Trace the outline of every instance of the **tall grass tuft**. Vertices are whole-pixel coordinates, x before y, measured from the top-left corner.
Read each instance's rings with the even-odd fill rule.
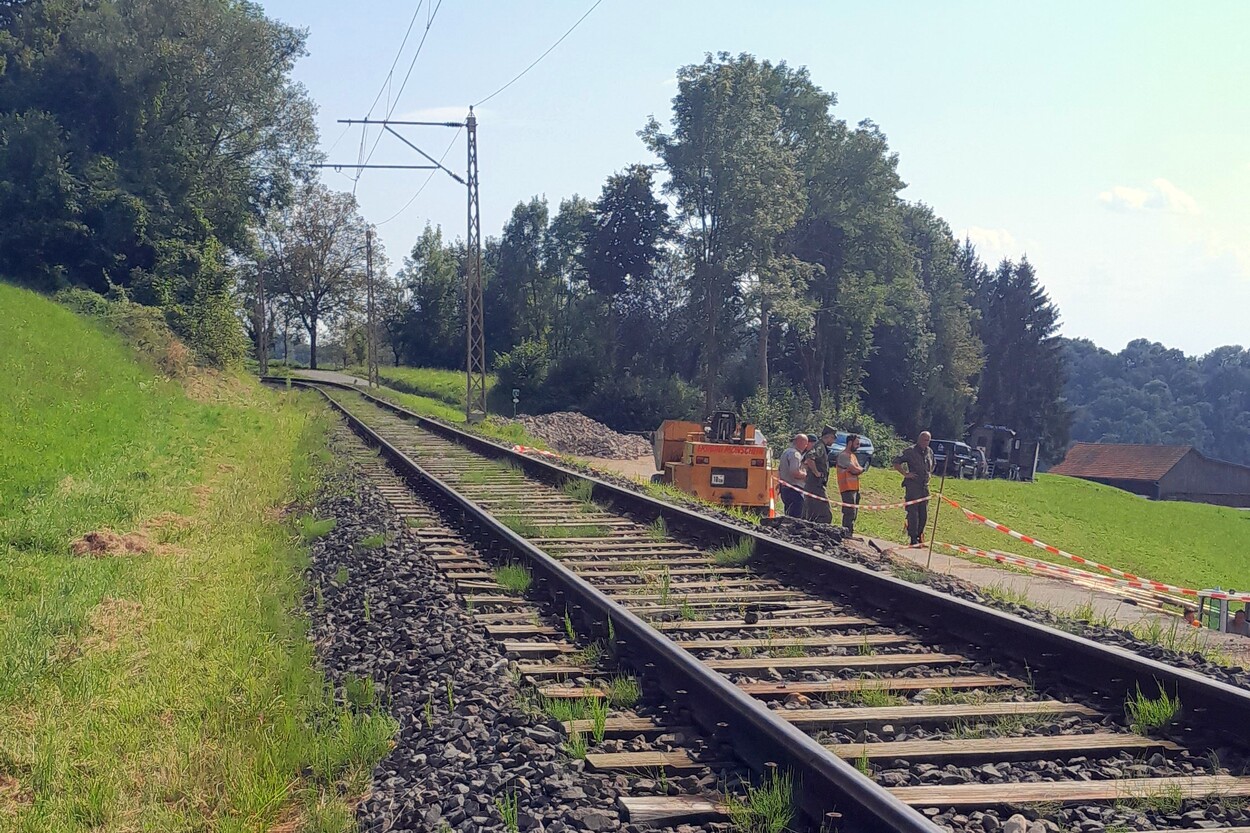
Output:
[[[710,554],[715,564],[719,566],[743,566],[754,556],[755,542],[753,538],[740,538],[736,543],[712,550]]]

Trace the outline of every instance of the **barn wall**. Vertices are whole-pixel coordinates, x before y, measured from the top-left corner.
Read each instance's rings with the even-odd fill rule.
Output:
[[[1250,467],[1205,458],[1197,452],[1190,450],[1160,481],[1160,497],[1164,499],[1187,500],[1237,506],[1250,506]]]

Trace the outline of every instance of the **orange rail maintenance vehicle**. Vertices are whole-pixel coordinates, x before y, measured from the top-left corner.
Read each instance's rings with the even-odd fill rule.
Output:
[[[754,426],[740,420],[731,412],[715,412],[704,424],[681,420],[666,420],[654,433],[653,444],[656,467],[660,472],[652,477],[653,482],[666,483],[709,502],[767,510],[770,504],[771,452]]]

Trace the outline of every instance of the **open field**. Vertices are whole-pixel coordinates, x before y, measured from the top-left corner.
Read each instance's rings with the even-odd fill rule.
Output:
[[[1001,480],[946,480],[946,495],[973,511],[1074,554],[1161,581],[1200,588],[1218,585],[1240,589],[1250,586],[1250,568],[1245,559],[1245,542],[1250,536],[1250,512],[1200,504],[1149,501],[1110,487],[1064,476],[1040,475],[1036,483],[1020,483]],[[973,523],[948,505],[941,509],[936,540],[988,549],[996,549],[1069,564],[1067,560],[1052,559],[1045,552],[987,527]],[[863,479],[863,503],[884,503],[902,500],[901,478],[891,470],[873,467]],[[905,541],[903,510],[889,510],[881,512],[861,512],[856,532],[897,541]]]
[[[463,370],[452,370],[380,365],[378,373],[381,383],[400,392],[423,397],[460,409],[464,407],[466,395],[466,380]],[[367,379],[367,369],[362,366],[348,368],[344,372]],[[497,382],[494,374],[488,374],[486,381],[488,400]]]
[[[325,456],[326,417],[297,396],[266,391],[239,377],[197,373],[180,381],[159,378],[111,334],[34,294],[0,284],[0,370],[6,382],[0,413],[7,434],[0,448],[0,831],[254,830],[285,822],[307,831],[342,831],[352,827],[352,802],[367,786],[372,764],[387,747],[393,728],[390,718],[339,708],[319,672],[300,612],[305,551],[280,511],[288,502],[308,496]],[[98,555],[73,555],[70,544],[89,532],[100,533]]]

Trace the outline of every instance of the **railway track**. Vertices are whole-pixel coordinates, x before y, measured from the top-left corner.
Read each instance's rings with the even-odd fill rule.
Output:
[[[507,449],[337,385],[297,383],[321,390],[406,482],[463,527],[490,538],[489,550],[526,563],[539,589],[563,606],[568,627],[614,651],[620,661],[686,708],[693,723],[708,737],[730,737],[738,760],[758,773],[780,770],[794,775],[796,804],[815,829],[832,820],[840,830],[1039,832],[1046,830],[1210,829],[1250,831],[1241,803],[1250,792],[1238,752],[1250,733],[1250,693],[1198,675],[950,597],[711,518]],[[552,646],[553,627],[518,609],[525,602],[502,592],[482,562],[437,552],[438,540],[426,541],[480,621],[517,659],[517,670],[551,698],[602,697],[593,668],[575,661],[572,648]],[[684,772],[709,764],[686,749],[588,752],[588,766],[619,772]],[[706,797],[675,797],[623,807],[643,818],[707,817],[721,811]],[[1138,696],[1156,704],[1159,691],[1179,699],[1182,711],[1151,730],[1134,731],[1125,715],[1125,701]],[[653,738],[673,729],[651,715],[600,717],[603,735]],[[569,720],[566,730],[584,734],[586,721]],[[1213,748],[1225,748],[1223,761],[1210,756]]]

